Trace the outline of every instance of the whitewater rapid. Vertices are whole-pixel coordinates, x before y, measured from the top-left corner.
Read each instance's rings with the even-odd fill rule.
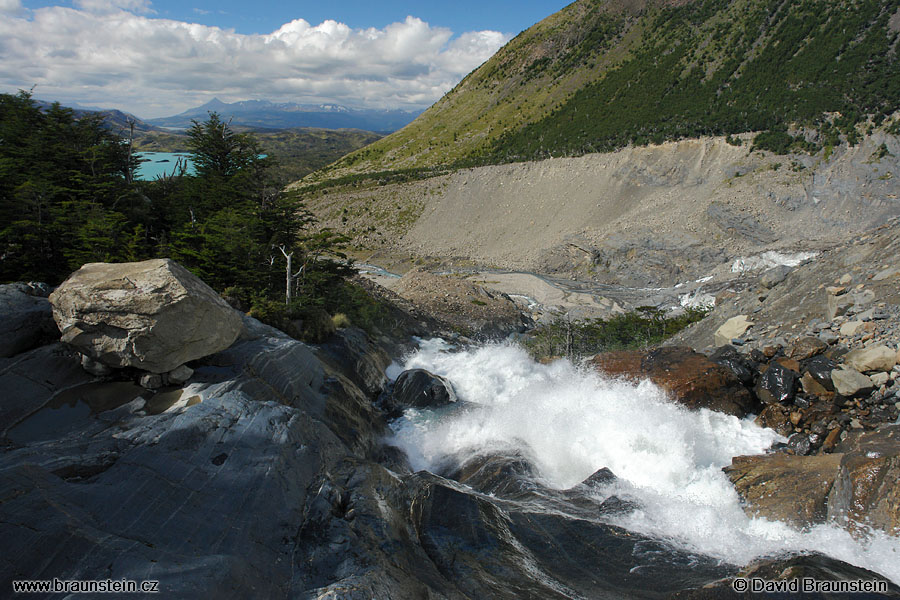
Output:
[[[639,510],[608,519],[611,523],[732,564],[744,565],[756,558],[794,552],[814,551],[882,574],[900,584],[900,539],[876,531],[859,540],[835,525],[822,525],[801,532],[783,523],[748,517],[740,507],[738,494],[721,470],[737,455],[762,453],[780,438],[774,431],[756,426],[750,417],[744,420],[707,410],[690,411],[667,401],[663,392],[649,381],[637,384],[604,378],[594,370],[579,368],[564,359],[546,365],[535,362],[516,345],[490,345],[455,352],[444,340],[420,341],[419,350],[388,370],[391,378],[406,369],[422,368],[450,379],[461,402],[456,406],[435,411],[410,409],[394,423],[391,443],[405,450],[414,469],[439,473],[478,454],[519,452],[535,466],[544,485],[562,490],[574,486],[605,466],[617,476],[617,482],[596,490],[598,502],[612,495],[637,502]]]

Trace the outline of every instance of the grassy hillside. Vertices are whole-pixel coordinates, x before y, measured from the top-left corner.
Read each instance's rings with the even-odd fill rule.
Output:
[[[765,131],[756,144],[770,150],[815,149],[843,142],[854,143],[860,133],[900,109],[900,0],[844,1],[802,0],[579,0],[516,37],[409,126],[345,158],[308,179],[309,183],[358,173],[509,162],[616,149],[628,145],[699,136]]]

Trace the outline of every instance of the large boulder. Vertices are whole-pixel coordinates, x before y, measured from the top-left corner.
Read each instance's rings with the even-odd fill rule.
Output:
[[[55,337],[57,332],[52,316],[50,304],[46,298],[35,294],[33,288],[27,284],[15,283],[0,286],[0,358],[9,357],[34,348],[51,335]]]
[[[61,340],[93,359],[112,367],[133,367],[156,373],[167,372],[185,363],[220,351],[230,346],[237,338],[241,330],[241,316],[207,285],[180,265],[168,259],[155,259],[136,263],[89,263],[74,273],[50,296],[54,318],[62,334]]]
[[[860,372],[873,371],[882,371],[887,372],[891,370],[897,361],[897,355],[895,351],[883,345],[877,345],[853,350],[844,356],[844,364]]]
[[[778,453],[765,455],[734,457],[731,465],[722,469],[734,485],[745,504],[745,510],[752,515],[788,522],[797,527],[805,527],[824,522],[828,515],[828,498],[837,477],[842,454],[826,454],[819,456],[797,456]]]
[[[401,373],[395,382],[393,392],[384,402],[386,410],[392,414],[397,414],[410,407],[419,408],[439,407],[457,401],[457,397],[451,383],[445,378],[423,369],[411,369]]]
[[[831,377],[836,391],[843,396],[847,397],[862,396],[868,394],[874,387],[870,378],[852,369],[843,368],[841,369],[834,369],[831,373]]]
[[[753,324],[749,321],[745,315],[740,315],[730,319],[718,328],[714,334],[715,346],[723,346],[731,343],[733,339],[738,338],[746,332]]]
[[[706,408],[743,418],[755,409],[754,399],[731,369],[716,363],[705,356],[686,347],[663,347],[646,353],[638,351],[627,351],[598,354],[592,360],[593,365],[601,371],[613,376],[620,376],[632,379],[648,378],[669,393],[673,400],[692,409]]]
[[[844,454],[840,462],[840,469],[828,499],[828,516],[841,523],[847,520],[883,530],[894,536],[900,534],[900,487],[897,483],[900,478],[900,425],[885,426],[861,436],[854,445],[852,450]]]

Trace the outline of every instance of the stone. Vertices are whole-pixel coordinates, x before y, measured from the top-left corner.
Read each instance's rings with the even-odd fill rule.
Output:
[[[790,401],[794,396],[796,384],[796,374],[792,370],[785,367],[777,362],[772,362],[760,377],[755,388],[755,392],[760,401],[766,404],[777,403],[785,403]]]
[[[838,281],[838,283],[842,285],[849,285],[852,281],[852,275],[848,273],[845,273]]]
[[[848,398],[867,394],[872,391],[873,387],[871,379],[855,370],[844,368],[832,370],[831,376],[835,389],[840,395]]]
[[[832,452],[835,447],[840,440],[840,436],[843,430],[839,425],[830,430],[823,443],[822,447],[825,452]]]
[[[857,334],[862,328],[865,323],[861,320],[854,320],[842,324],[839,330],[840,335],[846,337],[851,337]]]
[[[897,276],[900,276],[900,267],[890,267],[880,271],[874,275],[872,279],[876,282],[885,280],[886,279]]]
[[[880,387],[886,384],[890,379],[889,374],[885,372],[879,372],[873,374],[869,376],[873,384],[876,388]]]
[[[825,356],[818,355],[812,358],[807,361],[804,370],[823,387],[830,392],[834,392],[834,383],[831,379],[831,372],[837,368],[837,363]]]
[[[838,474],[842,458],[842,454],[827,454],[815,456],[800,456],[776,453],[764,455],[734,457],[730,466],[723,469],[746,504],[744,509],[748,514],[786,522],[796,527],[803,528],[826,522],[828,514],[827,500]]]
[[[81,355],[81,366],[86,372],[97,377],[104,377],[110,375],[113,371],[113,369],[97,361],[86,355]]]
[[[853,304],[852,298],[848,295],[828,295],[826,303],[826,311],[825,315],[828,320],[833,320],[839,316],[845,315]]]
[[[774,430],[781,435],[788,435],[793,432],[792,423],[787,409],[779,404],[768,404],[760,413],[755,422],[758,426],[767,427]]]
[[[767,289],[771,289],[786,279],[788,274],[793,270],[791,267],[784,265],[780,265],[767,270],[760,277],[760,285]]]
[[[183,385],[194,374],[194,370],[184,364],[170,371],[165,375],[170,385]]]
[[[749,386],[753,384],[754,376],[754,371],[752,365],[732,345],[727,345],[717,348],[709,357],[710,360],[731,370],[734,374],[744,385]]]
[[[705,408],[740,417],[754,412],[756,405],[751,395],[731,370],[686,347],[662,347],[648,352],[636,351],[623,351],[598,354],[589,361],[598,370],[614,377],[619,376],[634,380],[647,378],[667,392],[672,400],[691,409]]]
[[[447,379],[423,369],[413,369],[402,372],[397,378],[390,398],[385,400],[385,408],[389,414],[397,414],[408,408],[433,408],[452,403],[458,400],[452,385]]]
[[[805,393],[819,397],[825,397],[829,396],[833,393],[828,390],[822,385],[808,372],[803,374],[800,380],[801,385]]]
[[[95,360],[112,367],[134,367],[155,373],[165,373],[187,362],[224,350],[236,340],[241,330],[241,317],[207,285],[180,265],[169,259],[155,259],[137,263],[89,263],[74,273],[50,296],[54,318],[62,334],[62,340]]]
[[[878,345],[850,351],[843,358],[844,364],[860,372],[873,371],[891,371],[893,367],[897,364],[897,355],[895,351],[883,345]]]
[[[839,474],[828,497],[828,517],[842,523],[847,519],[860,525],[884,530],[891,535],[900,534],[900,486],[896,485],[900,477],[900,425],[888,425],[860,436],[851,450],[841,457]]]
[[[787,352],[788,357],[799,361],[803,361],[822,353],[827,350],[828,344],[818,338],[809,336],[804,336],[795,341]]]
[[[825,343],[829,345],[836,343],[839,339],[839,335],[831,331],[822,331],[819,335],[819,339]]]
[[[46,298],[33,294],[33,288],[26,283],[0,285],[0,358],[10,357],[34,348],[45,341],[49,341],[59,334],[53,319],[50,304]]]
[[[164,384],[164,380],[162,375],[154,373],[144,373],[139,379],[139,385],[146,389],[153,390],[161,388]]]
[[[732,340],[741,336],[754,324],[749,321],[745,315],[739,315],[730,319],[718,328],[714,334],[714,342],[717,347],[730,344]]]

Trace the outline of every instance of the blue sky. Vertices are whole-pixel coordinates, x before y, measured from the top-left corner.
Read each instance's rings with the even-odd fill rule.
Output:
[[[565,6],[567,2],[546,0],[492,1],[458,0],[453,3],[419,3],[396,0],[340,0],[329,2],[239,2],[232,0],[69,0],[54,3],[43,0],[0,0],[0,93],[32,88],[36,98],[88,105],[120,108],[146,118],[174,114],[217,97],[226,102],[249,99],[314,103],[334,103],[363,108],[425,109],[516,34]]]

